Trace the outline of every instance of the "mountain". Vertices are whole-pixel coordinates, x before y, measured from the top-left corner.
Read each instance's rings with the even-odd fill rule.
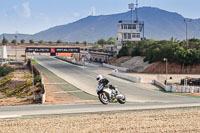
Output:
[[[13,39],[17,39],[15,38],[16,34],[1,34],[0,37],[1,41],[3,38],[4,35],[9,41],[12,41]],[[17,34],[17,38],[18,42],[22,39],[24,39],[28,41],[29,37],[30,39],[32,35],[24,34]]]
[[[110,15],[90,16],[79,20],[75,22],[64,25],[57,26],[35,34],[26,38],[30,39],[31,38],[35,40],[43,40],[47,41],[52,40],[52,41],[61,40],[71,42],[88,40],[86,41],[90,42],[94,42],[101,38],[107,39],[111,37],[116,38],[117,32],[117,24],[119,20],[130,20],[131,16],[130,17],[130,11],[123,13]],[[144,21],[145,25],[145,37],[158,40],[167,39],[171,38],[172,36],[177,39],[181,40],[185,39],[185,27],[184,17],[179,14],[174,12],[170,12],[156,8],[150,7],[143,7],[138,9],[139,15],[139,20]],[[192,19],[192,21],[189,25],[189,37],[191,38],[193,37],[200,38],[200,19]],[[135,16],[135,10],[134,13]]]

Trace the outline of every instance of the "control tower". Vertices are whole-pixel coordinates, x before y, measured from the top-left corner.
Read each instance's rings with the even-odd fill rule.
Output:
[[[129,3],[129,9],[131,9],[131,20],[120,20],[118,23],[118,30],[117,39],[118,43],[123,44],[128,41],[132,42],[136,42],[140,41],[144,39],[144,23],[143,21],[139,21],[138,18],[138,3],[136,0],[136,4],[131,3],[130,5]],[[136,13],[136,18],[134,21],[133,14],[133,10],[135,5],[136,5],[136,9],[135,7]]]

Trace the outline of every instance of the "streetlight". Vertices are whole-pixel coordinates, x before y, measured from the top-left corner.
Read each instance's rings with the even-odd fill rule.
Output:
[[[168,59],[166,58],[164,58],[164,60],[166,63],[166,77],[165,84],[167,84],[167,80],[168,68],[167,70]]]
[[[188,25],[192,20],[191,19],[187,20],[189,19],[184,19],[184,21],[186,25],[186,42],[188,48]]]

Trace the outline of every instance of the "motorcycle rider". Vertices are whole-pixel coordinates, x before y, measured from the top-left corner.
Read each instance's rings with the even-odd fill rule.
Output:
[[[108,81],[105,77],[104,79],[102,75],[98,75],[96,79],[97,80],[99,85],[102,84],[103,84],[103,87],[108,87],[109,83],[109,79]]]
[[[98,85],[101,85],[102,83],[103,87],[109,87],[115,95],[116,93],[117,95],[118,91],[113,85],[111,85],[108,79],[104,78],[103,77],[102,75],[98,75],[96,79],[98,81]],[[113,102],[116,102],[116,100],[115,98]]]

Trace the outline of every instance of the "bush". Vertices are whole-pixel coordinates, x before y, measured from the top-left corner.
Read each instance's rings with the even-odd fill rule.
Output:
[[[34,82],[35,86],[38,82],[41,82],[41,75],[37,75],[36,77],[35,75]]]
[[[2,77],[8,74],[9,74],[9,73],[14,71],[14,68],[12,68],[8,66],[0,66],[0,77]]]
[[[164,57],[165,58],[169,59],[167,60],[173,62],[177,62],[183,65],[189,65],[200,64],[200,40],[198,39],[194,39],[194,38],[189,40],[189,44],[187,47],[185,41],[183,41],[181,42],[175,39],[167,40],[156,41],[154,40],[149,40],[138,42],[130,43],[132,42],[127,42],[122,48],[117,56],[119,58],[123,56],[143,56],[145,57],[144,61],[149,61],[147,62],[151,63],[159,61],[163,61]]]

